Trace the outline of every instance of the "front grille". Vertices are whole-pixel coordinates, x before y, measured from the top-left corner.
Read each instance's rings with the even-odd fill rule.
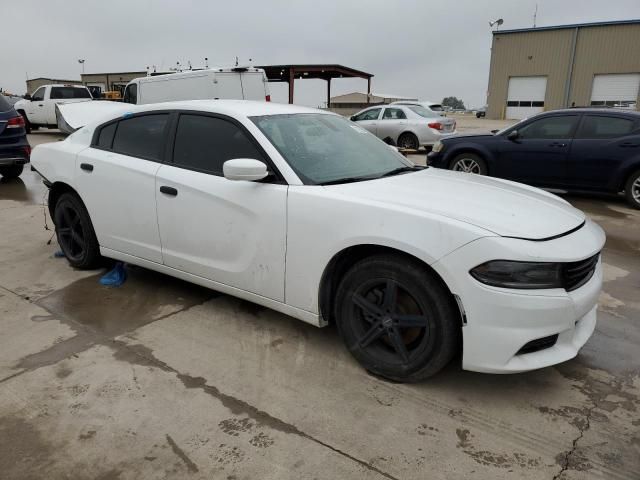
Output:
[[[576,262],[566,263],[562,265],[562,272],[564,280],[565,288],[568,291],[573,291],[580,287],[589,281],[595,271],[600,253],[584,260]]]
[[[517,353],[517,355],[531,353],[543,350],[551,347],[555,345],[557,341],[559,335],[555,334],[550,336],[537,339],[529,342],[522,347]]]

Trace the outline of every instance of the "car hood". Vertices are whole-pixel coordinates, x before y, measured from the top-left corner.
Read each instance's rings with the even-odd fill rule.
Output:
[[[538,240],[561,235],[580,226],[585,220],[585,214],[557,196],[536,188],[513,182],[471,174],[430,168],[423,171],[374,180],[330,186],[337,193],[362,200],[377,202],[443,216],[477,226],[501,236]]]

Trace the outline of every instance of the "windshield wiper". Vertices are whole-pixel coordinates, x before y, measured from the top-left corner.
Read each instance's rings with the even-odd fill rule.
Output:
[[[327,185],[331,185],[347,183],[352,183],[362,181],[370,180],[373,178],[377,178],[375,177],[346,177],[348,178],[343,178],[319,183],[318,185],[324,186]]]
[[[397,168],[383,174],[376,178],[381,178],[396,175],[405,172],[406,172],[422,170],[426,167],[419,166],[418,165],[414,166],[406,166]]]

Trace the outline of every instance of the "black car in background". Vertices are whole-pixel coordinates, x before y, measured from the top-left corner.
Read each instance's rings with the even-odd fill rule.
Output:
[[[19,176],[23,170],[23,165],[29,162],[31,148],[27,140],[24,120],[22,116],[18,114],[9,102],[4,95],[0,95],[0,176],[7,178],[14,178]]]
[[[546,188],[617,193],[624,192],[630,205],[640,209],[640,112],[595,108],[576,108],[546,112],[527,119],[494,134],[461,135],[444,139],[437,143],[426,158],[429,166],[497,177]]]

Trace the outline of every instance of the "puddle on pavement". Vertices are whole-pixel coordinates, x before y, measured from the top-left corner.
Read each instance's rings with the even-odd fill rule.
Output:
[[[20,177],[13,179],[0,178],[0,200],[11,200],[33,204],[42,204],[46,193],[47,189],[42,182],[39,176],[31,172],[27,172],[28,166],[26,166],[25,171]]]
[[[128,266],[128,280],[121,287],[104,287],[99,284],[99,278],[103,273],[81,279],[41,299],[37,303],[53,313],[65,319],[70,319],[95,331],[110,336],[116,336],[162,318],[166,316],[202,303],[218,294],[211,290],[165,275],[141,268]]]

